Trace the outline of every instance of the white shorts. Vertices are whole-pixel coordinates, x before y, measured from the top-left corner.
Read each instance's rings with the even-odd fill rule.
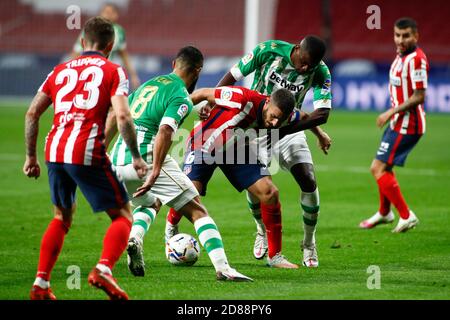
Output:
[[[119,166],[115,167],[118,176],[125,184],[133,206],[145,206],[149,207],[153,205],[158,197],[163,205],[166,205],[178,211],[189,202],[199,195],[191,180],[182,172],[175,160],[167,155],[162,167],[160,175],[157,179],[151,190],[142,196],[137,198],[132,198],[132,194],[144,183],[146,177],[140,179],[131,164],[124,166]],[[154,166],[153,165],[149,164],[149,174]]]
[[[275,143],[270,151],[267,150],[267,141],[268,137],[266,136],[256,139],[258,146],[258,157],[265,165],[269,165],[274,156],[282,168],[283,169],[289,171],[295,164],[304,163],[313,164],[311,153],[308,146],[305,132],[301,131],[296,133],[288,135]]]

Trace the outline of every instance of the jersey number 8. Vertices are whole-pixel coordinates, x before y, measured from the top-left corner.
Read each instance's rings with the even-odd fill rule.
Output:
[[[153,97],[156,93],[159,87],[155,86],[148,86],[144,88],[141,91],[138,98],[134,100],[133,105],[132,103],[131,108],[130,112],[134,120],[140,117],[146,108],[148,104]]]

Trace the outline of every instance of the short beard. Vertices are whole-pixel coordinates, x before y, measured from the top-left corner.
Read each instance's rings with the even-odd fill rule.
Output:
[[[187,90],[190,95],[195,89],[198,79],[198,78],[194,80]]]

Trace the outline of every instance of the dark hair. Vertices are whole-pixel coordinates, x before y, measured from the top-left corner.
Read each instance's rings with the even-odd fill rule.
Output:
[[[292,112],[294,108],[295,104],[295,100],[293,95],[289,90],[282,88],[272,92],[271,97],[271,99],[274,105],[278,107],[283,113],[283,117],[285,118],[289,116]]]
[[[187,72],[191,72],[197,68],[202,67],[204,58],[203,55],[200,50],[192,46],[187,46],[182,48],[181,48],[177,54],[175,60],[183,65],[182,67],[186,69]]]
[[[417,23],[414,19],[407,17],[402,17],[395,22],[394,26],[400,29],[404,29],[411,28],[413,32],[417,32],[418,26],[417,28]]]
[[[84,29],[84,35],[85,41],[92,45],[97,43],[97,49],[101,50],[105,49],[108,44],[114,41],[114,29],[112,24],[107,19],[97,16],[98,17],[93,17],[88,20],[85,24]]]
[[[308,52],[312,60],[312,62],[314,66],[318,64],[323,58],[325,54],[326,48],[325,42],[321,39],[318,37],[314,35],[307,35],[301,42],[301,47],[307,52]]]

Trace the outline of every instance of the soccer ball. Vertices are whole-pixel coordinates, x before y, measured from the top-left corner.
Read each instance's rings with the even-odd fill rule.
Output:
[[[191,266],[198,260],[200,252],[200,247],[197,240],[192,236],[188,234],[184,233],[180,233],[170,238],[166,245],[166,256],[169,262],[174,265],[178,265]]]

